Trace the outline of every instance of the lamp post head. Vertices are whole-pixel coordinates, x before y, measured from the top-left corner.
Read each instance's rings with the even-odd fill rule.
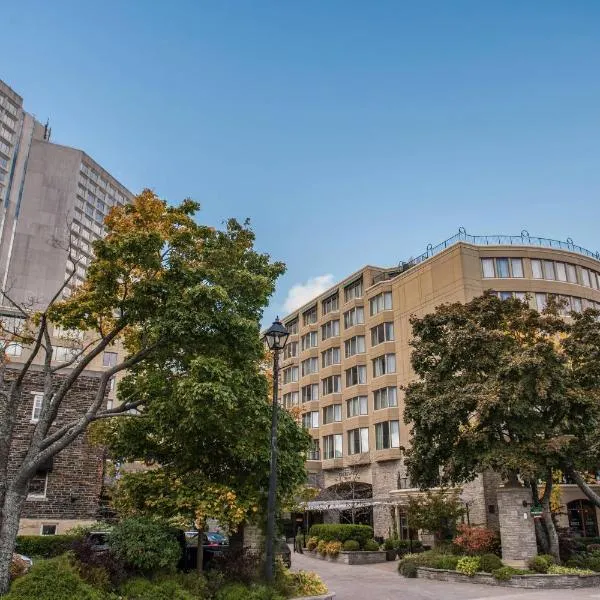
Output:
[[[265,333],[263,338],[270,350],[278,351],[284,348],[287,342],[289,332],[277,317],[273,323]]]

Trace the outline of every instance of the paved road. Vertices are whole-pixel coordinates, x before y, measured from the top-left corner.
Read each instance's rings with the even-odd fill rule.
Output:
[[[372,565],[348,565],[331,563],[312,558],[305,555],[292,554],[292,568],[296,570],[308,570],[316,572],[321,576],[331,591],[336,592],[336,600],[518,600],[600,600],[600,588],[591,588],[575,590],[542,590],[538,591],[490,586],[478,584],[458,584],[419,579],[407,579],[397,574],[397,561]]]

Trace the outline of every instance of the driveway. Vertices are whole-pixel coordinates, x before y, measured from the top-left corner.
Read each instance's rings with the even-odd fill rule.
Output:
[[[542,590],[538,591],[490,586],[478,584],[461,584],[420,579],[407,579],[397,573],[397,561],[368,565],[348,565],[332,563],[292,553],[292,569],[313,571],[320,575],[331,591],[336,592],[336,600],[467,600],[471,599],[504,600],[600,600],[600,588],[592,588],[573,590]]]

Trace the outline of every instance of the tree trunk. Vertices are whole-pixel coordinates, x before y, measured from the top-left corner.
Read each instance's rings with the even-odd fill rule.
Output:
[[[9,572],[16,541],[19,525],[21,510],[26,496],[25,492],[19,493],[13,489],[9,488],[6,492],[3,505],[1,509],[0,532],[0,595],[6,594],[10,583],[9,576]]]
[[[203,546],[202,542],[203,536],[203,530],[198,530],[197,551],[197,562],[196,567],[198,574],[201,574],[203,570]]]
[[[559,540],[554,521],[552,518],[550,503],[553,484],[553,476],[552,469],[549,469],[547,474],[544,493],[542,499],[542,505],[543,511],[542,515],[548,539],[549,548],[549,552],[556,560],[560,564]]]
[[[534,522],[536,537],[538,544],[544,554],[549,554],[550,550],[549,542],[547,533],[543,523],[540,519],[534,519]]]
[[[600,497],[589,485],[578,471],[574,469],[572,465],[565,466],[565,471],[575,482],[581,490],[586,496],[596,507],[600,508]]]

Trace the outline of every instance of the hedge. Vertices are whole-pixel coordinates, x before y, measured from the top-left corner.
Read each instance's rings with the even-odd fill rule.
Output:
[[[67,535],[55,535],[41,536],[17,536],[15,552],[31,557],[53,558],[62,554],[70,550],[72,543],[79,538],[79,536]]]
[[[373,538],[373,528],[366,525],[338,524],[316,524],[311,526],[309,534],[325,541],[338,541],[343,543],[348,540],[356,540],[362,548],[367,541]]]

